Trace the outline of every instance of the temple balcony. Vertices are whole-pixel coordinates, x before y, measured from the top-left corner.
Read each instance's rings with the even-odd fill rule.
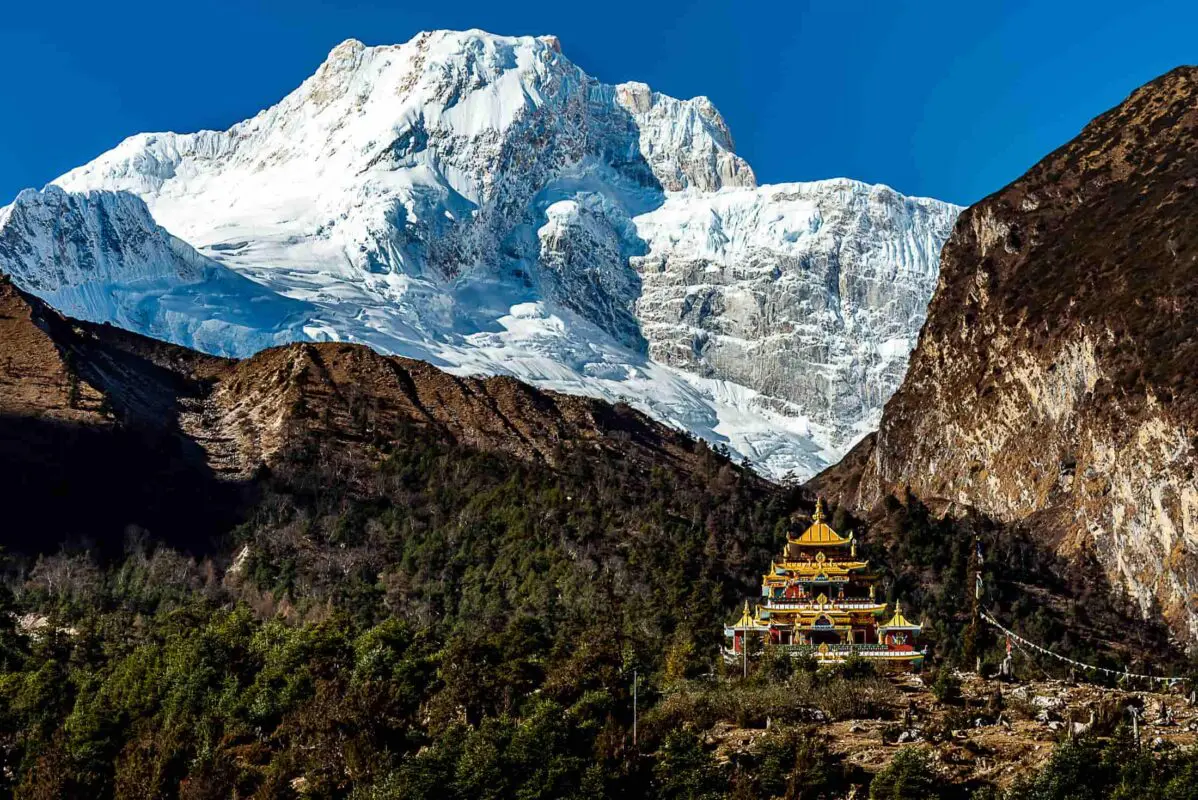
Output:
[[[817,660],[832,659],[846,659],[850,655],[858,655],[866,659],[909,659],[914,656],[923,655],[926,650],[904,649],[897,649],[884,644],[828,644],[827,650],[822,650],[821,644],[775,644],[782,652],[795,657],[806,655],[815,656]]]
[[[918,650],[912,648],[904,649],[894,649],[884,644],[830,644],[823,648],[819,645],[771,645],[794,658],[803,657],[810,657],[821,663],[832,664],[839,663],[854,655],[869,660],[922,663],[928,653],[926,647]],[[744,656],[738,651],[726,647],[721,649],[725,662],[731,664],[740,662]],[[749,659],[757,658],[750,654]]]
[[[885,608],[885,604],[865,598],[830,601],[826,603],[820,604],[810,600],[766,598],[765,608],[777,610],[844,610],[848,611],[857,610],[867,611],[881,608]]]
[[[842,659],[854,654],[864,658],[911,658],[924,655],[927,650],[901,649],[893,648],[885,644],[872,643],[868,644],[828,644],[824,650],[822,645],[774,645],[793,657],[810,655],[818,660],[831,659]]]

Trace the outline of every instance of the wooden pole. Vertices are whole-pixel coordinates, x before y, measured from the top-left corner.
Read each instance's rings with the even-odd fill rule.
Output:
[[[983,598],[982,558],[980,540],[975,536],[974,545],[974,551],[969,560],[975,575],[975,590],[972,604],[971,621],[965,635],[965,652],[966,664],[972,659],[975,663],[975,671],[981,677],[981,661],[979,636],[981,636],[980,609]]]
[[[637,690],[638,678],[638,672],[634,668],[633,697],[634,701],[633,718],[633,743],[634,749],[637,745],[638,704],[638,694]]]

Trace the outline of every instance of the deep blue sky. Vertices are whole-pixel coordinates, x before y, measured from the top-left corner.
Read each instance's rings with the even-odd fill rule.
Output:
[[[565,0],[523,3],[467,0],[416,3],[357,0],[211,0],[201,3],[165,3],[160,0],[9,0],[0,19],[0,54],[6,66],[0,86],[0,205],[23,187],[41,185],[138,131],[225,128],[279,99],[312,72],[334,45],[351,36],[372,44],[402,42],[423,29],[477,27],[503,34],[558,34],[565,54],[593,76],[608,82],[636,79],[674,96],[708,95],[721,109],[744,156],[764,182],[846,176],[889,184],[903,192],[969,203],[1001,187],[1139,85],[1181,63],[1198,62],[1198,1],[984,2],[980,0],[773,2],[766,0],[684,3]]]

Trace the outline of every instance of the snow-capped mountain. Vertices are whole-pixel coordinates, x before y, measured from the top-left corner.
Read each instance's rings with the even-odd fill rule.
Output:
[[[24,190],[11,205],[0,210],[0,269],[8,273],[19,286],[78,318],[110,323],[162,339],[188,343],[207,352],[228,355],[303,338],[302,324],[309,310],[304,303],[284,297],[212,261],[156,224],[143,200],[125,192],[69,193],[52,184],[41,192]]]
[[[108,320],[206,350],[244,354],[285,338],[354,340],[388,352],[421,358],[456,373],[507,373],[546,388],[623,400],[745,456],[767,473],[809,475],[840,455],[870,425],[901,378],[934,285],[938,255],[959,208],[845,180],[757,187],[751,167],[735,153],[727,126],[708,99],[675,100],[636,83],[613,86],[597,82],[563,56],[556,39],[438,31],[396,46],[368,47],[352,39],[336,47],[313,76],[275,106],[223,132],[140,134],[54,182],[69,193],[104,191],[137,195],[153,215],[145,229],[163,227],[202,253],[208,279],[198,281],[165,256],[156,263],[173,285],[161,307],[130,291],[118,257],[109,271],[80,268],[77,283],[97,288],[55,300],[36,271],[0,263],[23,286],[74,315]],[[241,275],[287,307],[287,313],[257,315],[255,296],[223,298],[224,312],[254,323],[226,333],[219,345],[155,314],[206,314],[203,297],[190,309],[184,299],[215,276]],[[118,311],[132,301],[140,317]]]

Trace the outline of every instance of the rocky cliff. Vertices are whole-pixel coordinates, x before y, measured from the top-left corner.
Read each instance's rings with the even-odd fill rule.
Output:
[[[1183,641],[1198,642],[1198,339],[1198,71],[1185,66],[1148,84],[1088,125],[1077,138],[1048,156],[1013,184],[964,211],[943,251],[939,282],[905,380],[884,410],[880,430],[821,484],[840,487],[858,508],[870,508],[886,495],[909,490],[929,505],[971,507],[1003,523],[1021,524],[1061,553],[1097,558],[1113,585],[1129,592],[1144,615],[1162,614]]]
[[[881,407],[900,383],[935,284],[939,250],[958,213],[956,207],[903,196],[888,188],[844,179],[730,190],[705,196],[670,197],[662,207],[635,220],[649,252],[633,259],[643,283],[636,310],[652,356],[658,361],[761,391],[759,403],[798,408],[836,442],[846,444],[876,426]]]

